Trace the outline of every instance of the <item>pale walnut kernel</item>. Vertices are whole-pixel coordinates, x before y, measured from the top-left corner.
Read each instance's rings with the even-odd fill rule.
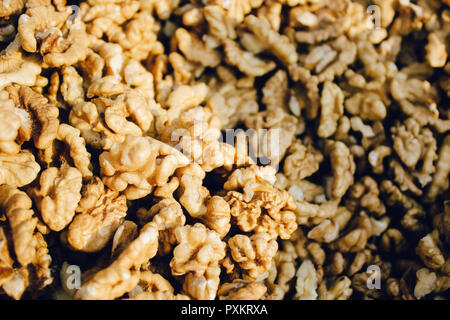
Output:
[[[81,173],[75,168],[63,164],[60,169],[53,167],[47,169],[42,172],[40,178],[40,189],[35,188],[30,191],[31,195],[35,199],[37,207],[41,213],[42,218],[49,228],[55,231],[59,231],[66,227],[72,220],[75,214],[75,210],[81,197],[82,177]]]
[[[271,262],[278,248],[277,242],[264,233],[256,233],[249,237],[244,235],[236,235],[228,240],[228,244],[232,261],[237,264],[242,272],[243,279],[247,280],[256,280],[265,272],[270,269]]]

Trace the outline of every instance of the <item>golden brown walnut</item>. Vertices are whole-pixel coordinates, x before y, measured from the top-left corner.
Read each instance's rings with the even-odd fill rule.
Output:
[[[174,198],[164,198],[147,210],[143,208],[138,209],[137,214],[140,224],[144,224],[149,221],[153,222],[158,226],[159,232],[159,242],[158,252],[161,256],[169,254],[177,243],[176,237],[174,231],[177,227],[185,225],[186,218],[180,205]]]
[[[442,29],[432,32],[428,34],[428,42],[425,47],[426,53],[426,59],[429,65],[434,68],[440,68],[445,66],[448,56],[447,49],[448,51],[448,45],[445,40],[450,32],[450,28],[447,23]]]
[[[228,240],[228,244],[230,252],[230,257],[232,260],[242,272],[242,278],[245,280],[256,280],[270,268],[271,262],[277,251],[278,245],[276,241],[271,238],[267,233],[256,233],[251,236],[240,235],[240,234],[234,236]]]
[[[318,291],[319,295],[318,300],[345,300],[349,299],[353,292],[352,286],[352,282],[347,276],[342,276],[332,282],[328,289],[326,282],[322,282],[319,287]]]
[[[157,187],[153,193],[154,197],[161,199],[169,198],[173,198],[174,194],[174,192],[178,189],[179,185],[179,179],[176,177],[172,177],[167,184]]]
[[[358,92],[353,95],[345,100],[345,110],[354,115],[359,115],[362,119],[369,120],[381,120],[385,118],[387,114],[386,106],[378,94],[369,91],[367,92]]]
[[[32,115],[33,119],[36,119],[39,124],[33,123],[32,128],[34,145],[39,149],[45,149],[49,147],[56,137],[59,125],[59,121],[58,117],[59,113],[58,108],[48,103],[48,99],[32,90],[31,88],[22,86],[18,89],[18,93],[21,102]]]
[[[50,34],[56,32],[60,32],[59,30],[70,15],[71,13],[71,8],[67,7],[61,12],[56,11],[53,6],[48,6],[43,5],[29,8],[28,8],[26,12],[20,16],[18,23],[18,33],[20,36],[20,41],[23,49],[28,52],[36,52],[38,49],[38,39],[45,39]]]
[[[64,123],[59,125],[56,138],[61,141],[62,141],[68,145],[70,151],[69,153],[71,157],[75,167],[82,173],[83,178],[90,177],[94,174],[92,172],[91,155],[87,150],[85,145],[85,141],[80,135],[80,130],[69,125]]]
[[[183,168],[178,169],[176,173],[178,177],[180,187],[178,190],[179,201],[192,217],[201,219],[209,228],[215,231],[222,236],[226,234],[230,228],[230,218],[231,218],[229,205],[221,196],[210,196],[209,190],[202,185],[205,174],[198,164],[191,164]]]
[[[161,133],[161,140],[172,146],[181,152],[193,162],[199,164],[203,170],[209,172],[216,168],[224,166],[227,169],[231,168],[236,160],[238,150],[228,143],[221,142],[221,124],[219,118],[210,109],[199,106],[186,110],[182,111],[178,118],[169,125],[166,125],[164,129]]]
[[[390,228],[385,232],[384,232],[381,238],[380,244],[380,248],[384,250],[385,252],[399,254],[406,251],[408,244],[405,238],[401,232],[398,229]]]
[[[437,101],[439,100],[437,88],[431,85],[429,81],[418,79],[420,78],[409,78],[408,74],[402,72],[398,72],[390,83],[390,91],[393,98],[398,102],[403,113],[408,116],[413,118],[422,126],[430,125],[436,129],[439,133],[444,133],[450,130],[450,119],[442,119],[436,109]]]
[[[283,70],[278,70],[275,74],[269,78],[262,89],[263,97],[262,101],[266,107],[267,110],[283,109],[284,111],[288,111],[288,80],[287,73]],[[297,117],[300,114],[296,114]]]
[[[68,66],[84,60],[88,56],[90,40],[85,31],[85,26],[80,20],[75,18],[75,22],[72,22],[66,35],[62,37],[58,32],[52,33],[41,43],[40,53],[44,55],[43,60],[45,66],[54,67]],[[47,39],[49,44],[47,46]]]
[[[221,56],[219,52],[211,48],[206,45],[199,39],[196,36],[185,29],[181,28],[178,28],[174,35],[181,52],[182,52],[189,61],[197,62],[204,66],[209,67],[215,67],[219,64],[221,60]]]
[[[422,268],[416,272],[417,281],[415,286],[414,289],[414,296],[418,299],[420,299],[432,292],[436,289],[437,283],[437,276],[435,272],[433,272],[426,268]]]
[[[335,276],[339,275],[343,273],[346,267],[347,262],[344,257],[342,253],[338,251],[337,251],[332,254],[329,265],[326,266],[325,272],[330,275]]]
[[[224,43],[225,61],[229,64],[238,68],[242,72],[249,76],[256,76],[254,77],[262,76],[267,73],[274,69],[276,65],[273,61],[262,60],[252,53],[247,51],[242,50],[237,43],[230,39],[226,39],[222,42]]]
[[[137,215],[142,225],[150,221],[154,222],[157,226],[159,230],[174,230],[176,227],[184,225],[186,219],[180,205],[177,201],[172,198],[165,198],[160,201],[154,205],[148,210],[142,208],[138,210]]]
[[[219,117],[224,128],[235,127],[237,123],[245,120],[247,116],[258,112],[257,92],[253,86],[253,84],[248,85],[246,82],[240,81],[220,67],[216,70],[220,70],[227,74],[228,79],[222,74],[219,73],[219,77],[221,76],[224,78],[216,82],[211,84],[211,95],[208,99],[207,106],[211,108]]]
[[[281,23],[281,17],[282,5],[279,3],[275,1],[269,1],[269,2],[262,4],[264,5],[257,9],[257,16],[262,18],[268,21],[273,29],[277,31],[279,31]]]
[[[321,244],[318,243],[314,241],[309,241],[306,246],[306,248],[314,264],[320,267],[324,264],[325,260],[325,252],[323,248],[322,250]],[[320,272],[320,270],[317,271]]]
[[[347,84],[351,87],[349,95],[345,102],[346,111],[354,115],[358,115],[364,120],[381,120],[385,118],[387,114],[387,106],[390,102],[386,92],[386,80],[394,76],[397,69],[395,65],[391,62],[385,61],[390,58],[385,56],[392,55],[394,60],[400,49],[401,39],[394,37],[382,43],[380,47],[380,53],[372,43],[366,40],[358,41],[356,46],[357,48],[358,57],[364,65],[363,69],[357,73],[350,69],[346,70],[344,74],[347,80]],[[383,55],[383,44],[389,47]],[[392,45],[388,41],[397,39],[399,43],[394,40]]]
[[[294,244],[289,240],[283,240],[277,253],[272,261],[271,267],[268,272],[268,275],[264,282],[266,284],[268,291],[264,298],[266,300],[280,300],[284,298],[289,291],[293,280],[295,276],[297,264],[296,259],[298,256]]]
[[[62,78],[62,82],[60,87],[60,91],[64,99],[69,105],[73,106],[80,102],[84,102],[83,78],[80,76],[75,68],[71,66],[64,66],[61,70]],[[89,77],[94,80],[95,76]],[[84,71],[84,67],[80,68]],[[103,61],[100,57],[100,61],[104,62]],[[93,72],[92,69],[91,67],[91,72]]]
[[[302,201],[304,200],[310,202],[323,202],[325,194],[323,187],[307,180],[303,180],[297,181],[293,180],[289,180],[281,173],[277,173],[276,177],[277,179],[274,185],[275,187],[288,190],[289,193],[293,196],[295,201]]]
[[[64,164],[60,168],[52,167],[42,171],[40,178],[40,188],[34,188],[30,190],[31,196],[35,199],[37,208],[41,213],[41,217],[48,227],[54,231],[60,231],[66,227],[72,220],[75,214],[75,210],[81,197],[82,177],[81,172],[74,168]]]
[[[111,42],[116,42],[123,48],[124,54],[131,58],[142,60],[149,56],[161,54],[164,52],[164,48],[161,42],[157,41],[157,33],[161,28],[160,23],[152,16],[150,12],[141,10],[132,16],[130,20],[125,24],[112,24],[107,19],[101,18],[95,20],[89,25],[91,34],[92,33],[100,39],[102,32],[105,32]],[[135,5],[133,10],[137,9]],[[100,33],[97,33],[97,28]]]
[[[236,22],[228,18],[226,14],[227,12],[219,6],[215,5],[208,5],[203,8],[203,13],[204,17],[208,24],[210,34],[216,38],[221,40],[227,38],[233,39],[236,38],[236,34],[235,27]]]
[[[445,258],[439,247],[439,235],[438,230],[434,230],[434,231],[430,233],[421,239],[418,243],[416,249],[416,253],[426,266],[431,269],[434,270],[438,269],[443,266],[445,262]]]
[[[178,190],[179,201],[192,217],[199,218],[206,214],[206,203],[208,198],[210,197],[209,190],[202,185],[203,181],[205,177],[205,173],[198,164],[190,164],[185,167],[181,168],[176,171],[180,186]]]
[[[104,186],[100,179],[96,177],[83,187],[81,199],[76,210],[80,214],[77,214],[69,226],[67,236],[68,243],[75,249],[87,252],[93,252],[98,251],[104,248],[113,236],[115,232],[122,222],[127,212],[127,205],[125,196]]]
[[[315,268],[313,263],[309,260],[304,260],[298,269],[296,273],[296,279],[297,277],[295,288],[296,292],[293,299],[300,300],[314,300],[318,297],[316,290],[318,285],[318,281]]]
[[[423,141],[424,137],[422,136],[425,132],[425,130],[421,129],[418,122],[412,118],[408,118],[403,125],[395,126],[391,128],[391,132],[393,136],[393,146],[398,155],[404,164],[408,167],[413,168],[417,163],[421,157],[425,146]],[[430,133],[431,137],[432,135],[431,131]]]
[[[199,8],[194,8],[196,7],[192,8],[186,8],[186,11],[180,9],[180,14],[182,14],[182,21],[184,25],[193,27],[198,25],[202,23],[204,20],[203,11]],[[181,12],[185,11],[184,12],[184,13]],[[178,13],[179,12],[175,13],[178,14]]]
[[[33,203],[26,193],[8,185],[2,185],[0,188],[0,205],[4,210],[10,226],[15,254],[17,260],[23,268],[21,269],[26,269],[30,264],[33,266],[34,284],[39,291],[52,283],[53,279],[51,274],[50,265],[52,260],[49,254],[46,242],[41,233],[36,230],[38,220],[31,208]],[[28,271],[17,270],[12,280],[8,283],[11,287],[6,288],[6,284],[2,287],[6,291],[16,292],[13,294],[18,300],[23,292],[23,290],[16,291],[17,280],[20,283],[27,283]]]
[[[126,79],[130,82],[129,85],[136,89],[127,90],[114,99],[99,99],[104,102],[106,108],[104,112],[106,125],[116,134],[127,135],[141,135],[146,132],[155,132],[155,115],[161,111],[159,106],[154,102],[152,91],[148,90],[148,86],[152,87],[151,74],[147,72],[145,73],[140,70],[141,66],[139,68],[134,67],[130,61],[125,68],[125,72],[134,74],[132,75],[126,75]],[[149,81],[143,80],[147,77],[151,78]],[[131,79],[134,75],[135,79]]]
[[[367,209],[369,212],[374,213],[378,216],[384,215],[386,213],[386,209],[384,204],[379,197],[380,191],[377,183],[371,176],[365,176],[350,188],[349,193],[349,199],[346,203],[347,208],[352,212],[359,208]]]
[[[194,226],[189,225],[177,227],[174,231],[178,245],[173,249],[173,258],[170,263],[171,270],[173,275],[182,275],[191,272],[196,276],[201,276],[205,274],[209,266],[214,266],[225,257],[225,250],[226,244],[220,240],[219,235],[214,231],[209,229],[199,222],[193,225]]]
[[[14,275],[14,269],[13,265],[14,261],[11,257],[9,252],[8,245],[8,240],[4,231],[4,227],[0,226],[0,287],[11,280]]]
[[[232,0],[228,2],[224,1],[219,2],[222,8],[226,10],[227,18],[235,23],[239,23],[243,21],[245,16],[252,11],[252,9],[260,7],[264,2],[261,0],[243,0],[245,1],[237,0]]]
[[[426,193],[426,200],[432,201],[433,199],[445,190],[448,189],[449,183],[448,176],[450,172],[450,161],[449,157],[450,153],[450,135],[447,135],[444,139],[441,146],[439,150],[439,154],[436,165],[436,171],[430,184],[429,188]]]
[[[296,187],[295,188],[291,187],[288,192],[294,197],[297,207],[295,210],[297,217],[297,222],[300,224],[306,224],[308,219],[317,219],[321,222],[322,219],[334,218],[342,207],[338,207],[339,199],[327,200],[323,193],[312,199],[320,203],[318,204],[306,202],[303,196],[303,189]]]
[[[2,2],[2,4],[0,6],[0,17],[6,17],[10,16],[24,8],[24,1],[22,0],[12,0],[14,1],[6,2]]]
[[[201,72],[203,67],[195,63],[190,62],[185,59],[182,55],[176,52],[169,53],[168,59],[174,71],[174,75],[175,83],[186,84],[192,81],[195,75]]]
[[[25,291],[29,286],[29,273],[26,268],[22,267],[22,268],[14,270],[13,277],[7,282],[3,284],[2,288],[5,293],[12,298],[16,300],[20,300]]]
[[[299,6],[292,9],[290,13],[291,23],[295,21],[302,26],[307,27],[307,30],[298,31],[295,35],[298,42],[304,42],[312,44],[325,41],[336,37],[347,31],[352,23],[356,23],[355,18],[347,15],[346,12],[351,10],[352,1],[342,1],[338,3],[330,2],[323,2],[318,6],[309,8],[307,7]],[[306,11],[309,15],[304,16]]]
[[[366,245],[368,240],[372,235],[372,225],[370,219],[365,215],[361,214],[361,215],[354,218],[350,223],[348,227],[350,231],[330,245],[331,247],[338,250],[342,252],[356,252],[360,251],[364,249]]]
[[[5,89],[0,92],[0,104],[1,102],[0,111],[0,133],[1,131],[0,140],[0,152],[11,154],[17,154],[20,150],[22,143],[29,140],[31,137],[32,120],[28,112],[21,108],[17,107],[12,99],[11,100],[8,93]]]
[[[340,37],[324,45],[314,47],[306,56],[301,58],[304,62],[305,68],[317,77],[318,82],[332,81],[337,76],[341,76],[351,63],[355,61],[357,53],[357,48],[354,42],[350,41],[346,36],[340,36]]]
[[[36,256],[33,262],[34,271],[37,279],[35,284],[38,291],[49,285],[52,284],[53,280],[52,271],[50,267],[52,262],[52,258],[51,258],[47,244],[43,236],[39,231],[35,233],[34,241],[36,248]]]
[[[26,266],[32,262],[36,255],[36,248],[33,244],[34,234],[38,219],[35,217],[32,208],[32,202],[27,194],[9,185],[0,185],[0,207],[2,207],[5,212],[11,228],[14,245],[14,248],[18,262],[23,266]]]
[[[324,219],[321,223],[317,225],[308,232],[307,236],[310,240],[311,239],[315,240],[319,242],[329,243],[337,239],[338,238],[340,229],[338,224],[333,221],[329,219]]]
[[[15,155],[0,153],[0,184],[5,184],[16,187],[21,187],[26,185],[34,181],[38,174],[41,169],[39,165],[35,160],[34,156],[30,151],[24,150]]]
[[[380,145],[368,153],[368,160],[370,164],[372,167],[372,171],[376,174],[381,174],[385,171],[384,170],[383,162],[385,158],[391,155],[392,151],[390,147],[384,145]]]
[[[148,137],[127,136],[123,143],[114,143],[109,151],[105,151],[100,155],[99,160],[104,183],[110,188],[115,191],[123,192],[129,200],[142,198],[152,192],[154,186],[160,186],[167,183],[168,179],[172,176],[177,168],[187,165],[189,161],[182,153],[158,140]]]
[[[170,124],[175,120],[179,118],[183,111],[191,109],[200,105],[206,98],[209,90],[206,84],[202,83],[198,83],[194,85],[183,85],[179,86],[172,91],[167,98],[164,108],[167,109],[167,122]],[[157,128],[157,130],[161,132],[165,128]]]
[[[356,166],[351,153],[348,147],[343,143],[339,141],[335,141],[327,140],[325,147],[326,154],[330,157],[333,173],[332,194],[333,198],[341,198],[347,191],[349,187],[353,184],[354,178],[353,176],[356,170]]]
[[[114,258],[121,254],[128,246],[138,235],[138,225],[133,222],[129,220],[124,220],[120,225],[115,232],[112,240],[111,253],[111,257]]]
[[[139,281],[136,287],[128,293],[129,299],[134,300],[186,300],[190,297],[180,294],[174,295],[174,289],[170,283],[159,274],[148,271],[144,271],[140,273]]]
[[[41,233],[35,233],[33,241],[30,245],[36,247],[36,254],[33,260],[33,266],[32,270],[27,267],[15,268],[13,271],[12,277],[6,282],[2,284],[4,292],[11,297],[17,300],[19,299],[30,284],[33,286],[31,290],[41,290],[52,283],[53,279],[51,274],[50,265],[52,261],[48,251],[47,245]]]
[[[179,2],[178,0],[147,0],[142,3],[142,9],[148,10],[151,12],[155,11],[158,16],[161,20],[167,20],[170,16],[173,10],[178,6]]]
[[[306,145],[302,143],[302,141],[297,139],[292,143],[287,151],[287,155],[284,160],[284,165],[283,169],[285,174],[288,179],[296,181],[302,180],[307,177],[315,173],[319,168],[320,163],[323,162],[324,158],[321,152],[315,148],[310,144]]]
[[[274,184],[276,180],[276,176],[275,175],[276,171],[273,167],[267,166],[260,166],[252,165],[246,168],[240,168],[233,171],[228,177],[224,184],[224,190],[233,190],[243,188],[249,183],[256,182],[269,182],[270,184]]]
[[[443,241],[449,243],[450,241],[450,202],[446,201],[445,203],[444,201],[444,207],[443,212],[437,215],[433,218],[433,226],[437,229],[438,229],[440,235],[443,239]]]
[[[245,124],[248,129],[256,131],[249,139],[249,146],[256,157],[261,159],[268,165],[267,161],[270,160],[270,166],[277,166],[284,156],[287,150],[295,138],[297,131],[297,126],[298,122],[297,118],[285,112],[281,109],[276,109],[272,111],[262,111],[249,116],[245,119]]]
[[[321,102],[321,113],[320,122],[317,133],[318,133],[319,137],[327,138],[334,134],[337,128],[337,124],[339,119],[344,113],[344,95],[341,89],[335,84],[327,80],[324,85],[320,102]]]
[[[320,106],[319,78],[315,75],[312,75],[310,71],[299,64],[295,64],[288,67],[289,74],[293,81],[302,83],[304,90],[304,95],[308,102],[306,105],[306,118],[310,120],[316,118],[319,112]]]
[[[48,100],[50,104],[57,105],[58,105],[59,101],[58,93],[61,84],[61,80],[58,72],[54,71],[49,78],[49,82],[48,91],[46,95],[45,96]]]
[[[355,132],[357,132],[361,133],[362,137],[361,146],[358,146],[357,148],[365,150],[370,147],[371,144],[375,144],[376,142],[376,135],[375,128],[373,128],[369,125],[364,123],[362,119],[357,116],[353,116],[350,120],[351,129]],[[356,146],[352,146],[352,152],[357,156],[358,152],[354,152],[354,148],[356,148]],[[349,137],[349,139],[353,139],[353,137]]]
[[[270,236],[275,238],[279,236],[283,239],[288,239],[292,233],[297,227],[295,211],[296,207],[295,203],[291,195],[286,191],[275,188],[268,182],[260,177],[255,177],[251,179],[239,181],[238,188],[243,188],[244,194],[237,191],[229,191],[224,199],[229,203],[231,211],[232,221],[237,224],[242,231],[247,232],[251,231],[268,233]],[[229,180],[224,186],[225,190],[232,188],[232,184],[227,184],[233,180]],[[239,168],[232,177],[239,176]],[[248,172],[253,170],[251,166]]]
[[[140,271],[141,266],[156,255],[158,246],[158,230],[154,224],[148,223],[141,229],[137,238],[133,240],[125,250],[107,267],[101,270],[86,282],[84,282],[75,294],[75,298],[84,300],[115,299],[130,291],[139,283]]]
[[[42,68],[37,57],[33,55],[29,56],[24,56],[21,50],[19,35],[16,35],[15,39],[0,53],[0,89],[10,84],[14,83],[22,85],[31,86],[35,85],[37,82],[42,69]]]
[[[126,87],[120,80],[118,77],[111,75],[107,75],[99,79],[92,81],[88,88],[86,92],[86,98],[101,97],[108,97],[120,94],[124,92]]]
[[[365,264],[369,264],[372,259],[372,255],[370,250],[366,249],[357,253],[356,254],[353,260],[350,265],[349,264],[347,275],[351,276],[360,271]]]
[[[206,213],[201,219],[205,224],[209,228],[217,232],[221,237],[227,234],[231,226],[230,222],[231,218],[231,214],[229,205],[223,197],[217,196],[212,196],[207,203],[206,209]]]
[[[265,285],[261,283],[254,281],[247,281],[240,279],[236,279],[229,283],[222,283],[217,293],[219,300],[260,300],[265,293],[267,289]]]
[[[125,21],[132,17],[134,13],[138,10],[139,4],[135,1],[126,1],[118,3],[113,3],[117,1],[103,1],[99,3],[89,3],[93,6],[88,7],[84,13],[83,20],[87,22],[95,19],[101,17],[105,17],[110,19],[119,24],[121,24]]]
[[[100,99],[105,105],[105,109],[104,113],[105,119],[105,124],[115,133],[125,136],[127,135],[138,136],[142,135],[142,128],[137,124],[143,124],[144,121],[147,130],[150,126],[152,117],[151,112],[147,106],[145,99],[141,94],[133,94],[131,90],[127,92],[119,95],[114,100],[108,99]],[[133,122],[127,119],[133,119]]]
[[[219,265],[215,264],[209,266],[206,270],[203,275],[197,275],[194,271],[187,274],[184,280],[183,287],[183,292],[189,294],[193,298],[199,300],[213,300],[216,298],[216,294],[220,284],[220,274],[221,270]]]
[[[416,208],[422,209],[422,206],[416,201],[412,198],[407,196],[390,180],[383,180],[380,186],[381,192],[389,194],[389,198],[387,200],[387,204],[390,205],[401,204],[405,209],[409,209]]]
[[[386,293],[392,298],[398,298],[400,294],[400,285],[398,280],[394,278],[388,278],[386,281]]]
[[[404,192],[409,191],[418,196],[422,196],[423,192],[416,184],[413,179],[413,175],[403,167],[400,162],[394,159],[389,164],[389,170],[393,175],[393,181],[399,186],[400,190]]]
[[[120,91],[124,87],[117,83],[126,75],[124,68],[125,62],[125,58],[122,47],[119,45],[114,43],[101,41],[95,41],[93,49],[103,61],[104,68],[106,72],[104,74],[102,70],[98,70],[98,77],[89,80],[89,86],[93,83],[99,84],[114,80],[111,84],[112,85],[120,86],[116,89]],[[105,78],[102,80],[100,79]]]
[[[98,106],[92,102],[79,101],[73,105],[69,114],[69,121],[71,125],[80,130],[82,136],[88,144],[95,148],[109,150],[114,142],[121,142],[126,138],[123,136],[115,133],[110,129],[107,126],[101,118],[103,111],[99,103]]]
[[[270,51],[279,59],[286,65],[291,65],[297,63],[298,56],[295,47],[288,37],[280,34],[271,28],[270,24],[265,19],[256,17],[253,15],[249,15],[245,17],[244,21],[248,28],[262,41],[267,45],[269,51]]]

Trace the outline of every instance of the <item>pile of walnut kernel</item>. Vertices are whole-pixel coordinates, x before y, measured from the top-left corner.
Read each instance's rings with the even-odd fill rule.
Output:
[[[0,2],[0,299],[340,299],[448,299],[450,284],[450,58],[450,0],[88,0],[80,3],[63,0],[10,0]],[[236,134],[236,144],[222,142],[225,129],[252,129],[277,138],[275,151],[267,139],[261,148],[269,153],[270,165],[264,165],[249,156],[246,134]],[[74,287],[69,270],[73,265],[81,268],[81,285]],[[368,286],[373,277],[366,268],[376,265],[379,288]]]

